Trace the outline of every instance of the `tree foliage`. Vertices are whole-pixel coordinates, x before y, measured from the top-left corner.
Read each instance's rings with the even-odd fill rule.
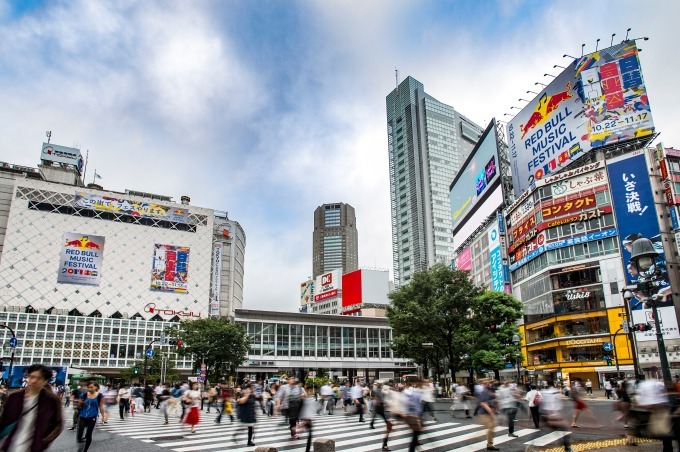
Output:
[[[155,383],[161,380],[162,358],[162,352],[147,360],[147,382]],[[144,378],[144,359],[136,360],[134,364],[120,371],[121,375],[126,381],[138,380],[142,382]],[[167,358],[166,363],[165,382],[171,383],[179,380],[179,374],[176,368],[173,360]],[[138,369],[138,374],[133,373],[136,366]]]
[[[426,271],[415,273],[410,283],[390,294],[391,304],[387,309],[387,316],[393,331],[393,347],[397,355],[408,358],[419,364],[432,363],[438,372],[447,367],[453,375],[457,370],[482,369],[497,371],[504,366],[508,355],[516,353],[511,337],[519,332],[516,322],[522,315],[522,303],[509,294],[484,290],[474,285],[467,271],[455,270],[443,265],[437,265]]]
[[[243,325],[235,323],[226,318],[210,317],[183,322],[166,330],[166,336],[182,339],[182,345],[177,347],[177,353],[183,356],[194,356],[194,370],[199,370],[201,363],[206,364],[206,379],[213,381],[218,381],[229,375],[235,375],[237,367],[247,360],[247,355],[250,344],[250,340]]]

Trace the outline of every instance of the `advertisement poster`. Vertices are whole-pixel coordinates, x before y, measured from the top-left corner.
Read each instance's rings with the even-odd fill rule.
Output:
[[[475,148],[461,168],[450,187],[450,197],[452,214],[453,230],[473,211],[476,205],[485,199],[500,178],[500,172],[498,168],[497,145],[495,131],[495,121],[492,121],[486,130]]]
[[[9,387],[14,388],[21,388],[26,386],[28,374],[27,373],[28,366],[18,366],[16,365],[12,367],[12,373],[9,379]],[[65,386],[68,373],[68,367],[64,366],[48,366],[48,368],[52,370],[52,376],[48,383],[58,386]],[[7,378],[7,372],[9,372],[9,363],[6,363],[3,378]]]
[[[339,291],[342,287],[342,269],[337,269],[327,273],[317,276],[314,285],[315,294],[314,295],[314,302],[320,301],[338,296]]]
[[[188,275],[189,247],[182,247],[170,245],[154,244],[154,251],[151,282],[151,290],[180,293],[188,293]]]
[[[213,248],[212,276],[211,281],[211,290],[210,313],[211,316],[220,316],[220,294],[221,284],[222,262],[222,254],[223,248],[221,243],[214,243]]]
[[[304,306],[308,304],[312,301],[314,284],[311,279],[301,283],[300,289],[300,306]]]
[[[160,219],[175,222],[188,223],[188,210],[185,208],[173,208],[153,203],[127,200],[85,193],[81,192],[76,192],[75,197],[74,206],[85,209],[125,214],[137,217]]]
[[[640,68],[637,49],[634,41],[628,41],[576,59],[508,123],[509,154],[511,162],[514,191],[518,195],[542,178],[566,166],[586,152],[603,146],[651,135],[654,131],[648,99]]]
[[[104,249],[105,238],[101,236],[97,236],[68,232],[63,235],[59,269],[57,282],[70,284],[91,285],[98,286],[100,283]]]
[[[456,261],[456,269],[459,270],[468,270],[468,271],[472,270],[472,263],[471,248],[468,246],[457,256]]]
[[[611,188],[613,206],[619,229],[621,250],[627,285],[634,285],[640,282],[651,281],[653,274],[639,274],[631,262],[632,243],[639,238],[651,239],[657,254],[654,267],[657,272],[654,283],[659,294],[666,295],[656,306],[672,306],[671,291],[663,248],[660,237],[659,228],[652,190],[644,154],[640,150],[623,156],[611,159],[607,163]],[[630,309],[635,310],[643,309],[642,294],[635,293],[630,302]]]
[[[68,164],[76,166],[79,172],[82,172],[84,163],[79,149],[51,144],[42,142],[41,160],[49,161]]]
[[[678,330],[678,323],[674,307],[668,306],[657,309],[662,333],[664,339],[675,339],[680,338],[680,334]],[[641,332],[635,331],[637,341],[652,341],[656,340],[656,330],[654,324],[653,312],[652,309],[643,309],[632,312],[633,324],[640,324],[645,323],[652,326],[651,330]]]
[[[503,273],[503,264],[501,254],[501,246],[499,228],[495,222],[488,232],[489,253],[491,276],[491,290],[501,292],[505,290],[504,287],[505,283]]]

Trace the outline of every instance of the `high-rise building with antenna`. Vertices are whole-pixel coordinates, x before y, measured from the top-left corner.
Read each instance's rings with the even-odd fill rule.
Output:
[[[481,127],[459,113],[452,107],[437,100],[424,91],[424,85],[410,76],[399,83],[397,74],[397,86],[386,98],[391,203],[392,237],[395,287],[408,283],[414,272],[425,270],[436,263],[449,263],[454,253],[451,232],[452,224],[449,194],[449,187],[461,165],[472,150],[483,131]]]

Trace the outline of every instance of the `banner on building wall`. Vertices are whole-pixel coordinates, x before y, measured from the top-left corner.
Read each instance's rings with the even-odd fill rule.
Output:
[[[220,296],[221,284],[222,262],[222,253],[223,247],[222,243],[213,243],[213,250],[212,274],[211,283],[211,291],[210,314],[212,316],[220,316]]]
[[[75,197],[74,206],[85,209],[125,214],[138,217],[151,218],[183,223],[188,223],[188,212],[186,208],[179,208],[169,207],[153,203],[121,199],[110,197],[84,193],[85,192],[76,192]]]
[[[657,308],[662,334],[664,339],[675,339],[680,338],[680,333],[678,329],[678,323],[674,307],[670,306]],[[637,341],[651,341],[656,340],[656,330],[654,324],[653,312],[652,309],[640,309],[632,312],[633,322],[635,324],[645,323],[653,326],[651,330],[641,332],[635,331]]]
[[[504,285],[505,283],[503,273],[503,264],[501,254],[501,246],[499,229],[497,224],[493,223],[491,227],[488,231],[489,253],[491,276],[491,286],[492,290],[501,292],[504,291]]]
[[[611,187],[612,201],[617,222],[619,226],[620,244],[627,285],[635,285],[639,282],[647,281],[651,275],[639,275],[631,262],[632,243],[639,238],[646,238],[652,241],[655,250],[658,254],[655,260],[655,268],[660,274],[657,285],[659,289],[658,293],[664,296],[663,300],[658,302],[658,306],[672,306],[672,300],[670,296],[671,291],[663,248],[661,240],[653,194],[645,157],[642,151],[636,151],[620,157],[610,159],[607,163]],[[630,301],[630,309],[635,310],[644,309],[640,298],[634,296]]]
[[[12,367],[12,374],[8,376],[9,366],[5,364],[6,371],[2,373],[3,378],[7,379],[10,388],[23,388],[27,386],[28,380],[28,370],[29,366],[16,365]],[[49,385],[54,385],[54,387],[65,386],[68,374],[68,367],[64,366],[47,366],[51,371],[51,376],[48,382]]]
[[[465,270],[472,271],[472,265],[471,248],[468,246],[457,256],[456,261],[456,270]]]
[[[96,236],[79,233],[66,232],[63,237],[62,242],[61,256],[57,282],[63,283],[98,286],[100,284],[105,238],[102,236]]]
[[[171,245],[155,244],[152,269],[151,282],[151,290],[180,293],[188,293],[188,265],[190,248]]]

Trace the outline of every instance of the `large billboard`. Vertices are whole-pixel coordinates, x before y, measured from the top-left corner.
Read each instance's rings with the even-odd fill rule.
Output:
[[[576,59],[508,123],[509,152],[512,170],[514,191],[516,196],[547,175],[557,171],[592,149],[653,134],[654,127],[638,58],[638,51],[634,41],[627,41],[622,43]]]
[[[98,286],[100,283],[104,249],[105,238],[101,236],[96,236],[87,234],[66,232],[63,236],[59,270],[58,273],[57,283],[64,283]]]
[[[657,306],[672,306],[671,290],[661,238],[652,189],[644,153],[640,150],[607,161],[614,213],[618,224],[621,241],[620,245],[627,284],[632,285],[649,280],[651,275],[639,274],[631,262],[632,243],[639,238],[646,238],[651,240],[658,254],[655,260],[655,269],[660,273],[660,278],[656,284],[660,294],[665,296]],[[634,296],[630,301],[631,310],[643,309],[643,304],[638,297]]]
[[[465,219],[473,213],[481,203],[485,201],[500,183],[500,174],[495,127],[496,123],[493,119],[488,126],[475,147],[450,186],[450,198],[452,217],[452,227],[454,234],[460,229]],[[493,210],[499,206],[497,204]]]
[[[316,277],[315,286],[314,284],[315,289],[314,302],[320,301],[338,296],[339,291],[342,287],[342,270],[337,269]]]
[[[305,306],[312,301],[314,285],[313,281],[310,279],[300,284],[300,305]]]
[[[42,143],[41,160],[63,163],[73,165],[77,168],[80,173],[83,169],[83,159],[79,149],[56,145],[47,143]]]
[[[28,382],[28,373],[27,371],[30,366],[14,365],[12,368],[12,374],[8,377],[9,367],[6,363],[5,368],[7,369],[1,374],[4,378],[8,378],[8,383],[10,388],[25,388]],[[52,372],[51,377],[48,383],[56,387],[61,386],[65,386],[68,374],[68,367],[64,366],[47,366]]]
[[[472,271],[472,262],[471,249],[468,245],[464,250],[460,252],[456,258],[456,270],[465,270]]]
[[[180,293],[188,293],[188,275],[189,247],[159,244],[154,244],[154,250],[151,280],[151,290]]]
[[[86,209],[111,212],[125,214],[133,216],[165,220],[184,223],[188,223],[188,210],[185,208],[168,207],[154,203],[122,199],[85,193],[81,192],[76,192],[75,197],[74,206]]]

